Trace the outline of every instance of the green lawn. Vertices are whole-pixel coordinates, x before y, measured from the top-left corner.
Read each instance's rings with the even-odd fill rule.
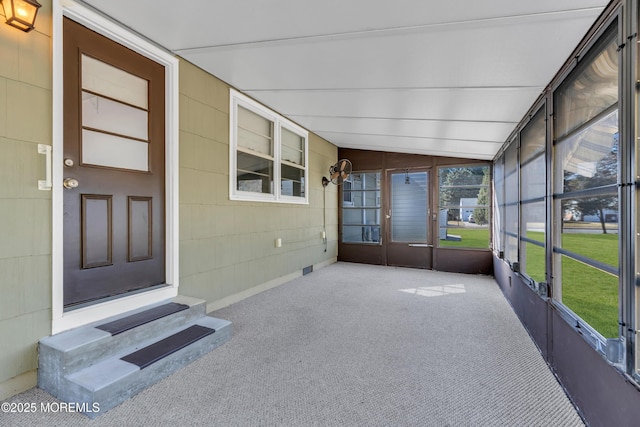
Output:
[[[610,338],[618,336],[618,278],[612,275],[562,255],[562,302],[575,313],[605,337]],[[618,234],[598,234],[564,233],[562,237],[563,248],[570,251],[615,267],[618,267]],[[447,234],[460,236],[462,241],[439,240],[439,247],[489,248],[489,230],[478,228],[456,228],[450,227]],[[524,270],[528,276],[539,282],[545,281],[545,257],[544,248],[527,242]],[[544,232],[527,232],[527,237],[544,243]]]
[[[476,248],[480,248],[485,249],[489,248],[489,228],[447,228],[448,235],[458,236],[462,237],[460,241],[446,240],[439,240],[439,247],[453,247]]]
[[[562,255],[562,302],[585,321],[605,337],[610,338],[618,336],[618,281],[617,277]],[[616,267],[618,263],[618,234],[568,234],[564,233],[563,238],[563,245],[565,249]],[[531,244],[527,244],[525,269],[526,274],[538,281],[544,280],[544,248]],[[537,236],[532,236],[530,231],[529,237],[538,240]]]

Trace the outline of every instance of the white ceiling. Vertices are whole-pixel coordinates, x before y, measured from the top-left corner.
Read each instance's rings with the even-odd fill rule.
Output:
[[[85,0],[85,2],[258,100],[340,147],[355,148],[484,159],[491,159],[606,5],[608,0],[462,0],[446,1],[424,0],[254,0],[186,0],[182,2],[159,0]]]

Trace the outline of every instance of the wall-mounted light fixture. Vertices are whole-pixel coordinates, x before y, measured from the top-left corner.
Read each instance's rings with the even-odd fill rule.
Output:
[[[6,21],[7,24],[26,32],[33,30],[38,9],[42,6],[35,0],[0,0],[4,9]]]

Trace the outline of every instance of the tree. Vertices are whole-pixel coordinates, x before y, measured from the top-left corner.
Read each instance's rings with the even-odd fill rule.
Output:
[[[571,192],[594,188],[610,186],[617,184],[618,176],[618,133],[613,134],[614,142],[609,153],[596,163],[594,170],[593,176],[589,177],[582,174],[574,173],[565,171],[564,182],[564,193]],[[605,223],[606,219],[605,214],[605,210],[618,210],[618,201],[617,188],[611,188],[616,193],[579,198],[572,200],[567,200],[564,204],[565,210],[577,211],[583,215],[596,215],[599,219],[603,234],[607,234]]]
[[[489,192],[490,176],[489,169],[486,167],[482,181],[482,186],[478,193],[477,199],[477,203],[478,207],[474,210],[474,218],[476,223],[480,225],[488,224],[489,220],[489,210],[485,207],[489,205]]]

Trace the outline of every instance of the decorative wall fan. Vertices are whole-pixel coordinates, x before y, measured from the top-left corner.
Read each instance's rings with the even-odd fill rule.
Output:
[[[341,159],[335,164],[330,167],[329,172],[329,178],[323,177],[322,181],[322,185],[326,187],[330,181],[332,183],[335,185],[341,185],[346,180],[347,180],[352,170],[352,164],[350,160],[346,159]]]

